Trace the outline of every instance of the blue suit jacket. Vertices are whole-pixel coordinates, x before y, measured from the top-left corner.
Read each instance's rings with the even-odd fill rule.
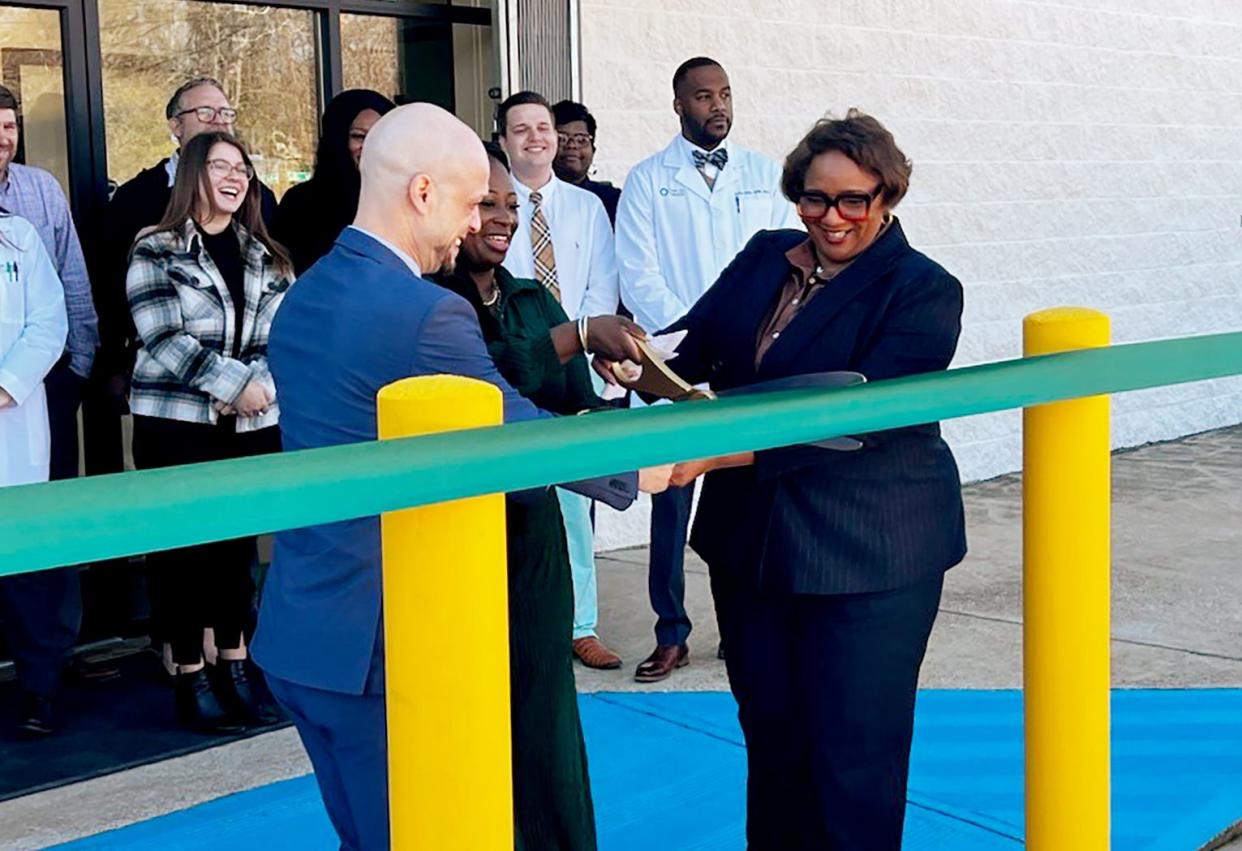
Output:
[[[966,548],[959,474],[952,453],[940,437],[938,423],[861,436],[863,449],[840,453],[807,445],[756,453],[756,465],[708,473],[690,543],[715,573],[722,571],[755,588],[790,593],[859,593],[900,587],[951,567],[963,558]],[[799,231],[764,231],[756,235],[684,318],[669,329],[689,331],[671,367],[693,383],[708,381],[717,391],[805,373],[840,370],[858,371],[872,381],[948,368],[960,333],[962,290],[959,282],[933,261],[910,247],[896,220],[880,238],[815,296],[769,349],[757,370],[754,363],[758,333],[791,269],[785,253],[807,237]]]
[[[503,393],[505,422],[550,416],[519,395],[499,374],[486,349],[473,308],[459,296],[417,276],[388,248],[356,229],[346,228],[332,250],[291,287],[273,322],[267,352],[281,407],[280,427],[285,451],[377,440],[376,395],[384,385],[413,375],[463,374],[496,384]],[[381,558],[379,518],[371,517],[277,533],[271,568],[265,580],[253,655],[265,671],[297,684],[353,694],[382,691]],[[619,480],[633,490],[634,476],[608,478],[614,490]]]

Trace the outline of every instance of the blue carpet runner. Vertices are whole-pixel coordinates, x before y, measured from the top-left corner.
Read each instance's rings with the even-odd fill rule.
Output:
[[[736,851],[743,848],[745,755],[731,697],[723,693],[604,693],[580,697],[588,745],[601,851]],[[1191,851],[1242,817],[1242,690],[1198,690],[1120,690],[1113,692],[1113,849],[1129,851]],[[908,851],[1006,851],[1023,845],[1022,708],[1020,691],[921,691],[917,711],[904,848]],[[311,777],[303,777],[242,793],[59,847],[76,851],[88,849],[252,851],[336,849],[336,843]]]

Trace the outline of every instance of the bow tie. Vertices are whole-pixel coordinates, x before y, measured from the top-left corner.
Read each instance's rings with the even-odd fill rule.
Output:
[[[727,150],[721,148],[708,153],[697,150],[692,151],[694,162],[697,168],[701,168],[709,164],[721,170],[725,167],[728,159],[728,154]]]

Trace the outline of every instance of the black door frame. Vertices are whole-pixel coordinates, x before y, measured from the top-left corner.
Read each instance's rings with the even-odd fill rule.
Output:
[[[66,138],[69,168],[70,200],[80,236],[89,244],[94,229],[90,226],[101,221],[107,199],[107,160],[98,0],[0,0],[0,5],[55,10],[60,14],[62,60],[65,79]],[[194,0],[194,2],[234,3],[308,10],[316,13],[318,36],[318,67],[319,109],[343,88],[340,18],[341,13],[369,14],[384,17],[413,18],[432,23],[457,23],[482,26],[493,25],[491,8],[392,0]]]
[[[66,131],[66,146],[69,170],[69,196],[80,233],[84,221],[90,220],[99,194],[95,176],[104,160],[102,101],[95,98],[96,92],[101,92],[98,63],[99,51],[97,18],[89,17],[97,11],[94,0],[16,0],[2,5],[58,11],[59,15],[61,42],[61,59],[64,77]]]

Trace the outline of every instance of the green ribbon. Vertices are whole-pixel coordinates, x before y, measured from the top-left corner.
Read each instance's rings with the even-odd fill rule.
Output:
[[[1242,332],[1107,347],[987,364],[839,389],[799,390],[532,422],[421,437],[286,453],[278,455],[0,489],[0,576],[376,514],[392,510],[482,494],[522,489],[619,472],[653,464],[780,446],[1077,398],[1242,374]]]

